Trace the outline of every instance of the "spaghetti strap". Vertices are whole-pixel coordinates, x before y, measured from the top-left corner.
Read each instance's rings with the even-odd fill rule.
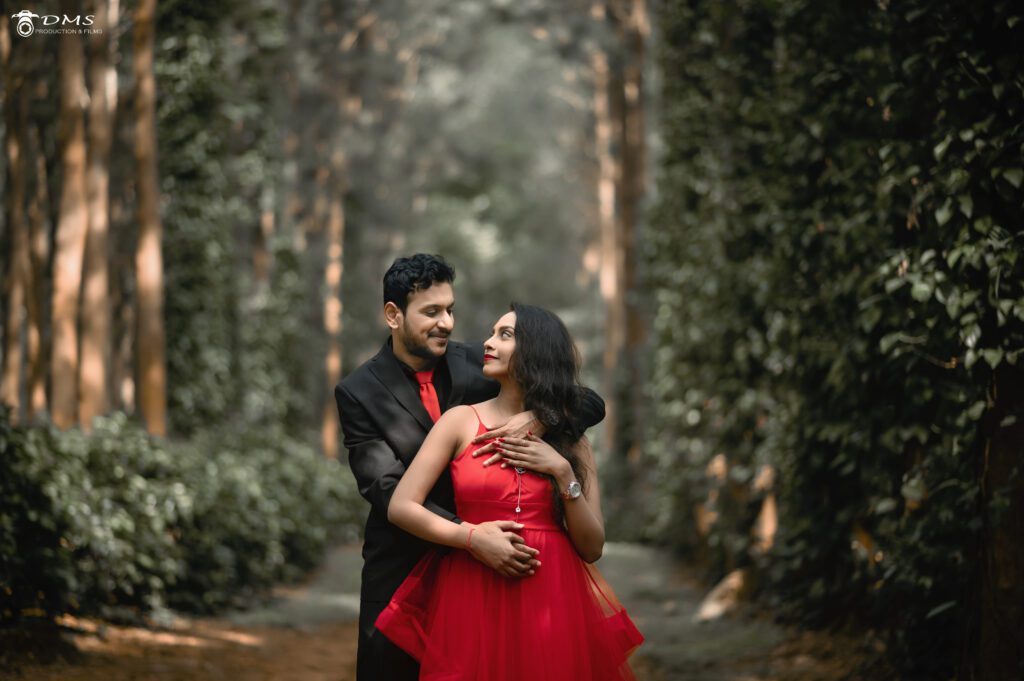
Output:
[[[467,406],[471,409],[472,409],[477,418],[480,425],[484,426],[485,430],[489,428],[483,422],[478,412],[474,406],[472,405],[465,405]]]

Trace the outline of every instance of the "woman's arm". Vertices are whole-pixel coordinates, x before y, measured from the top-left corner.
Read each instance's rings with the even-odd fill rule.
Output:
[[[584,436],[573,446],[586,477],[586,489],[582,496],[573,500],[565,500],[564,504],[566,525],[570,538],[582,559],[593,563],[601,557],[605,539],[603,517],[601,512],[599,483],[593,453],[588,439]],[[547,443],[530,434],[526,439],[504,438],[500,446],[506,462],[502,466],[521,466],[553,477],[560,492],[564,492],[575,478],[570,463]]]
[[[568,532],[578,553],[586,562],[593,563],[601,557],[605,540],[603,516],[601,511],[599,482],[593,452],[588,439],[584,436],[574,446],[580,464],[585,472],[586,486],[582,496],[574,500],[570,499],[564,500],[565,517]],[[564,492],[575,477],[567,461],[561,475],[555,475],[559,491]]]
[[[465,546],[469,527],[440,517],[427,511],[423,505],[429,493],[457,451],[463,434],[469,427],[469,408],[457,407],[444,413],[428,434],[417,454],[401,478],[392,496],[388,509],[389,521],[407,531],[431,542],[451,546]]]
[[[460,406],[447,411],[433,427],[394,491],[388,509],[389,521],[412,534],[434,543],[470,550],[475,558],[506,576],[525,576],[534,572],[536,550],[524,545],[522,538],[510,531],[523,527],[511,521],[490,522],[477,525],[465,522],[460,524],[441,517],[426,509],[422,504],[455,453],[465,446],[464,437],[477,419],[470,408]]]

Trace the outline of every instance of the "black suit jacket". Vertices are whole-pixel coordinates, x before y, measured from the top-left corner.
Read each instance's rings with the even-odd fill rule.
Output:
[[[387,601],[425,552],[432,545],[392,525],[387,518],[388,505],[398,482],[422,444],[433,423],[421,402],[416,388],[404,372],[388,341],[374,357],[355,370],[334,389],[350,466],[361,494],[371,505],[365,528],[361,596],[362,601]],[[497,395],[500,385],[482,375],[483,343],[469,344],[449,341],[445,364],[449,373],[451,389],[442,411],[458,405],[482,402]],[[426,499],[425,506],[433,512],[455,521],[452,482],[447,469]],[[585,430],[604,419],[604,402],[595,392],[585,388],[581,400],[580,424]]]
[[[350,465],[361,494],[372,505],[365,526],[361,596],[362,600],[387,601],[430,545],[391,524],[387,518],[387,511],[394,489],[423,442],[433,422],[420,400],[416,389],[406,375],[388,343],[374,357],[354,371],[334,389]],[[498,383],[482,375],[482,345],[470,345],[449,341],[445,364],[450,375],[450,392],[442,412],[453,406],[484,401],[498,394]],[[426,500],[425,507],[445,518],[454,520],[454,501],[450,476],[446,470]]]

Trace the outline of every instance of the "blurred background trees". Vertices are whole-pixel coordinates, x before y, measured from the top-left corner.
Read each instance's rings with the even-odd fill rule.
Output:
[[[661,16],[665,148],[646,256],[656,299],[654,368],[648,388],[653,416],[648,449],[661,492],[651,533],[704,555],[713,577],[740,568],[761,579],[779,603],[806,622],[853,621],[888,632],[890,652],[908,671],[926,678],[1008,678],[1019,676],[1024,575],[1021,537],[1009,538],[1024,519],[1024,410],[1019,387],[1024,384],[1024,274],[1021,200],[1022,28],[1019,7],[999,2],[979,8],[922,0],[909,3],[667,3]]]
[[[591,358],[586,380],[625,405],[634,393],[614,376],[626,338],[604,318],[623,319],[637,274],[619,244],[634,243],[643,186],[627,163],[644,163],[642,70],[649,23],[644,2],[575,3],[556,9],[543,2],[235,2],[93,0],[62,3],[59,17],[92,17],[90,32],[20,36],[6,10],[2,32],[4,137],[3,382],[7,492],[4,509],[4,618],[74,609],[221,607],[262,589],[356,526],[362,509],[342,462],[333,387],[345,372],[377,351],[387,334],[380,318],[380,277],[395,257],[421,250],[442,253],[458,268],[460,338],[481,338],[513,299],[546,305],[563,313]],[[264,453],[244,457],[241,441]],[[309,461],[314,448],[327,460]]]
[[[604,394],[609,414],[596,435],[612,535],[676,546],[714,581],[734,571],[788,615],[813,625],[846,623],[888,632],[890,654],[910,675],[1004,679],[1021,665],[1024,498],[1022,241],[1021,12],[1007,1],[974,8],[929,0],[820,6],[810,2],[593,0],[317,1],[92,0],[60,3],[60,14],[95,16],[96,33],[18,36],[7,2],[0,27],[3,80],[3,302],[4,518],[37,518],[0,531],[5,583],[21,585],[3,615],[114,603],[217,608],[309,564],[339,526],[354,527],[362,511],[345,470],[331,388],[384,342],[379,279],[395,256],[421,251],[442,253],[457,267],[459,338],[480,339],[512,298],[548,306],[565,317],[586,358],[585,381]],[[136,567],[94,580],[112,560]],[[243,506],[259,513],[253,524],[230,519]],[[144,532],[122,520],[152,517]]]

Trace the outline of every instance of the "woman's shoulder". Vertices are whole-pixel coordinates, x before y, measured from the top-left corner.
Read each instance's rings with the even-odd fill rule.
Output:
[[[473,407],[466,405],[459,405],[446,410],[434,428],[439,429],[443,432],[443,437],[450,438],[454,445],[453,456],[457,456],[468,446],[479,431],[479,419]]]
[[[443,424],[447,427],[460,429],[465,428],[471,421],[474,425],[478,420],[477,412],[471,405],[458,405],[445,410],[437,424],[438,426]]]
[[[443,418],[447,417],[453,419],[460,419],[475,418],[475,410],[473,406],[467,405],[457,405],[445,411],[442,417]]]

